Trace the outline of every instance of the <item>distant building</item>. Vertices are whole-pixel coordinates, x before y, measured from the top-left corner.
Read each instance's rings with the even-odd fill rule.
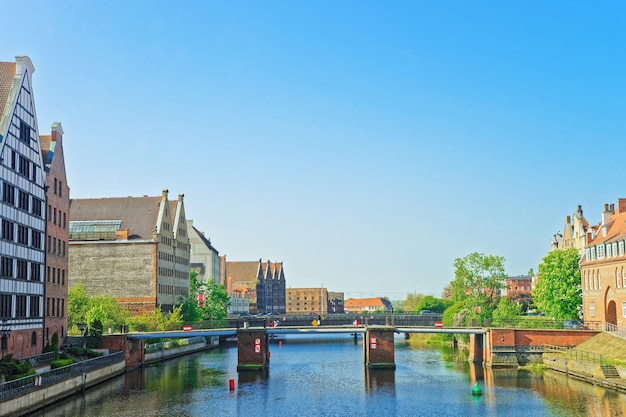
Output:
[[[559,232],[552,237],[550,244],[551,250],[560,249],[576,248],[581,255],[586,247],[588,234],[594,232],[594,226],[590,226],[583,214],[582,206],[578,205],[576,210],[572,216],[567,215],[565,218],[564,230],[563,235]]]
[[[190,269],[196,271],[198,281],[207,283],[210,278],[216,284],[220,284],[223,280],[220,271],[220,258],[218,250],[212,244],[210,239],[206,237],[204,233],[195,228],[192,220],[187,220],[187,230],[189,234],[190,250]]]
[[[289,288],[286,290],[287,298],[287,314],[312,314],[323,315],[329,313],[329,294],[326,288],[317,287],[319,288]]]
[[[41,353],[45,342],[43,328],[46,233],[46,182],[32,84],[33,64],[28,57],[18,56],[15,62],[0,62],[0,179],[2,183],[2,195],[0,203],[1,232],[0,241],[0,326],[11,331],[10,336],[2,338],[0,348],[3,354],[11,354],[18,359]]]
[[[161,307],[162,311],[169,312],[189,295],[190,248],[182,193],[176,201],[168,201],[168,190],[163,190],[161,197],[139,197],[72,199],[70,205],[69,282],[70,287],[82,281],[89,294],[110,294],[133,314],[140,314]]]
[[[224,275],[227,289],[231,289],[229,292],[237,288],[240,293],[247,293],[249,305],[250,313],[255,314],[271,312],[286,313],[286,291],[284,270],[282,262],[278,263],[273,263],[268,260],[265,264],[260,258],[259,261],[224,261],[225,265]]]
[[[626,328],[626,198],[619,198],[616,212],[614,204],[605,204],[601,222],[597,229],[597,233],[592,229],[587,234],[587,244],[580,262],[583,302],[583,312],[585,322],[604,322]]]
[[[45,167],[47,191],[47,244],[44,319],[44,330],[45,344],[49,343],[52,336],[57,333],[61,344],[67,333],[68,266],[69,221],[70,203],[70,190],[67,183],[63,146],[63,130],[60,123],[53,123],[51,135],[41,135],[40,139]]]
[[[385,312],[393,312],[393,307],[391,302],[387,298],[383,297],[378,297],[374,298],[350,298],[345,300],[344,307],[345,312],[356,313]]]
[[[532,294],[532,281],[533,277],[529,275],[527,276],[525,275],[523,276],[507,277],[505,280],[505,287],[502,291],[502,295],[510,297],[520,293]]]
[[[344,292],[328,292],[328,312],[332,314],[340,314],[344,313]]]

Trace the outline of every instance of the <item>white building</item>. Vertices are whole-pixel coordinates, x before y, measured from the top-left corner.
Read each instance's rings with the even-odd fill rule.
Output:
[[[0,62],[0,178],[1,184],[0,215],[1,228],[0,243],[0,317],[3,327],[11,330],[10,336],[2,341],[3,353],[12,354],[17,358],[30,356],[41,353],[43,346],[43,316],[46,216],[45,189],[46,183],[31,78],[35,68],[30,59],[25,57],[16,57],[16,62]]]

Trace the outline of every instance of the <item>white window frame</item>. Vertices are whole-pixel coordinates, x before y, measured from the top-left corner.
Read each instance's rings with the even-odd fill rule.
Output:
[[[617,255],[617,242],[614,242],[610,245],[612,245],[612,257],[616,257]]]
[[[624,241],[620,241],[618,244],[619,252],[619,256],[623,256],[624,254]]]
[[[622,301],[622,316],[626,318],[626,301]]]
[[[603,244],[597,246],[597,258],[600,259],[604,259],[605,255],[605,245]]]
[[[593,301],[590,301],[589,304],[589,309],[590,317],[595,317],[595,306]]]

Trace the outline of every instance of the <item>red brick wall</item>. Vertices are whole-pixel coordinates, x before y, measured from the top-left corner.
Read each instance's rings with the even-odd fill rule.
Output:
[[[364,342],[366,345],[365,347],[366,355],[365,359],[367,364],[371,363],[373,364],[380,363],[395,363],[394,330],[374,329],[366,331]]]

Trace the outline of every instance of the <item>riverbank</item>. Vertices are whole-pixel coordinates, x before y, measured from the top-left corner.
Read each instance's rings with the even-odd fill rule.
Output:
[[[563,373],[574,378],[596,385],[626,393],[626,340],[608,333],[603,332],[578,345],[574,350],[584,354],[574,355],[569,352],[547,352],[543,354],[543,367],[547,369]],[[583,353],[591,353],[591,358],[587,355]]]

